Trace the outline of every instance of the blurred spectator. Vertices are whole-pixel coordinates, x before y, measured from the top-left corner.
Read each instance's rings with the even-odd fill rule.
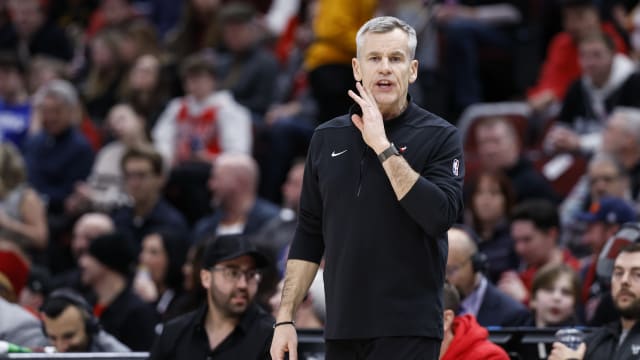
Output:
[[[145,120],[128,104],[119,104],[112,107],[107,118],[107,126],[114,139],[100,150],[97,155],[91,173],[86,182],[77,183],[72,198],[76,203],[72,207],[79,213],[89,210],[109,212],[118,207],[131,204],[129,198],[125,191],[123,174],[121,168],[121,159],[128,148],[150,145],[144,126]]]
[[[530,200],[515,207],[511,215],[511,235],[514,241],[516,252],[521,260],[521,270],[519,274],[513,271],[504,272],[498,284],[499,289],[521,302],[528,302],[533,280],[539,269],[548,264],[556,264],[563,263],[567,264],[577,271],[579,267],[579,262],[568,250],[560,247],[558,241],[560,234],[560,227],[558,214],[554,204],[545,200]]]
[[[151,0],[151,10],[149,17],[155,26],[158,34],[163,39],[169,31],[174,28],[180,19],[180,17],[184,8],[183,5],[184,1],[190,1],[188,0]]]
[[[238,235],[218,237],[207,246],[203,259],[203,266],[200,272],[201,282],[207,290],[206,303],[197,310],[177,318],[165,326],[162,333],[153,346],[149,359],[194,359],[209,356],[217,356],[232,359],[261,359],[267,357],[272,335],[273,318],[253,302],[260,279],[259,271],[268,261],[250,243],[245,237]]]
[[[532,283],[530,305],[534,315],[532,325],[539,328],[550,327],[565,327],[578,325],[579,321],[578,312],[580,301],[580,283],[578,277],[574,269],[563,263],[546,265],[537,272]]]
[[[624,223],[636,221],[637,217],[636,212],[630,204],[623,199],[614,197],[604,196],[592,203],[588,212],[585,212],[578,215],[577,219],[587,224],[583,236],[582,242],[589,247],[591,254],[584,262],[580,272],[582,283],[581,299],[585,306],[585,318],[588,323],[590,321],[597,307],[601,297],[608,289],[597,279],[596,272],[598,258],[607,240],[616,234],[620,229]]]
[[[26,66],[32,57],[39,54],[45,54],[66,61],[70,61],[73,55],[73,48],[64,31],[47,20],[47,3],[39,0],[8,0],[11,23],[5,25],[0,28],[0,49],[15,51],[21,63]]]
[[[132,272],[136,253],[131,240],[126,238],[123,233],[112,233],[95,237],[90,243],[87,252],[81,255],[79,263],[81,270],[83,283],[91,287],[95,294],[97,299],[92,312],[98,317],[105,330],[134,351],[148,351],[153,341],[155,334],[154,329],[159,319],[153,308],[144,302],[130,289],[129,282]]]
[[[558,342],[553,343],[553,350],[549,360],[559,360],[572,358],[589,360],[612,359],[632,359],[637,356],[637,345],[640,340],[640,335],[637,323],[640,316],[640,303],[638,299],[640,295],[640,273],[638,269],[640,262],[640,245],[636,243],[622,249],[616,258],[613,272],[611,276],[611,296],[614,301],[614,306],[620,314],[620,318],[614,322],[597,329],[586,338],[586,355],[585,351],[585,344],[581,344],[577,350],[573,350]]]
[[[32,108],[28,95],[24,73],[24,67],[18,63],[17,59],[14,54],[8,53],[2,53],[0,56],[0,141],[4,142],[9,141],[21,149],[25,140],[29,127]]]
[[[0,143],[0,237],[14,242],[20,246],[26,251],[33,252],[41,251],[47,248],[48,238],[47,218],[44,204],[37,192],[28,185],[25,164],[21,154],[10,142]]]
[[[193,241],[199,242],[205,238],[214,235],[234,234],[238,233],[247,234],[255,234],[268,221],[278,216],[280,210],[276,205],[257,197],[258,169],[254,159],[248,155],[236,153],[232,154],[223,154],[217,157],[213,164],[212,170],[208,185],[212,193],[212,201],[215,207],[214,214],[201,220],[195,225]]]
[[[70,289],[60,289],[52,292],[47,298],[41,309],[42,323],[42,329],[57,352],[129,352],[130,349],[100,327],[99,320],[93,315],[91,307],[81,295]]]
[[[181,75],[187,93],[184,97],[173,99],[159,118],[152,132],[152,136],[155,146],[172,166],[186,162],[208,162],[221,153],[228,152],[235,152],[250,153],[252,137],[251,130],[251,122],[249,112],[235,101],[231,93],[225,90],[219,90],[215,75],[215,64],[213,58],[203,53],[198,53],[185,59],[181,67]]]
[[[268,108],[275,100],[273,88],[276,81],[279,70],[277,61],[274,55],[266,50],[260,41],[263,35],[257,23],[255,10],[247,4],[231,2],[220,10],[220,24],[222,32],[222,44],[228,53],[221,54],[218,66],[220,88],[230,90],[237,102],[250,110],[255,121],[261,123]]]
[[[83,101],[89,116],[98,126],[102,131],[104,120],[110,108],[116,103],[117,93],[124,70],[124,63],[122,59],[118,48],[122,43],[122,33],[113,30],[105,30],[97,34],[90,42],[90,68],[85,80],[81,86]]]
[[[349,89],[355,90],[355,82],[351,65],[352,59],[357,56],[355,38],[359,28],[374,15],[377,5],[377,1],[365,0],[356,0],[346,3],[341,0],[318,0],[318,9],[312,21],[314,36],[313,41],[305,55],[305,68],[309,73],[309,80],[313,95],[318,104],[317,122],[321,123],[348,112],[349,108],[353,103],[347,94]]]
[[[557,202],[557,196],[550,184],[535,168],[532,163],[522,152],[522,145],[515,128],[505,117],[488,117],[481,120],[475,127],[475,137],[477,144],[477,152],[482,167],[488,172],[502,172],[511,180],[515,193],[515,202],[519,203],[526,199],[542,198]]]
[[[488,261],[491,265],[485,274],[490,281],[495,284],[499,279],[502,272],[509,270],[516,269],[518,265],[518,258],[513,248],[513,241],[510,235],[508,217],[514,204],[514,195],[510,181],[504,174],[498,173],[482,172],[472,180],[469,186],[467,206],[470,213],[472,226],[478,236],[478,247],[480,252],[486,255]]]
[[[202,267],[202,258],[207,241],[203,241],[194,244],[188,249],[185,262],[182,268],[182,280],[183,291],[181,295],[175,302],[174,309],[170,315],[181,315],[196,310],[206,299],[206,292],[201,283],[200,278],[200,271]]]
[[[487,359],[498,360],[507,360],[510,358],[503,349],[491,342],[488,338],[488,330],[478,324],[474,316],[470,314],[456,316],[460,305],[460,299],[456,290],[452,285],[445,283],[443,291],[443,323],[444,331],[440,353],[439,360],[455,360],[459,359],[472,360],[483,360]]]
[[[176,27],[167,34],[167,48],[177,62],[190,55],[206,48],[213,48],[217,47],[220,41],[220,31],[219,24],[217,20],[218,12],[221,5],[221,0],[183,0],[184,5],[181,17]]]
[[[491,264],[484,254],[480,253],[469,230],[454,226],[448,233],[449,250],[446,271],[446,278],[449,284],[456,287],[461,298],[460,310],[457,315],[468,314],[473,316],[482,327],[497,326],[506,327],[523,326],[529,322],[529,312],[524,306],[499,290],[486,278],[484,273]]]
[[[172,227],[177,232],[187,233],[188,229],[186,221],[180,212],[168,203],[164,198],[162,193],[165,177],[163,162],[161,155],[149,146],[128,149],[123,155],[120,163],[125,185],[125,189],[131,200],[131,204],[117,209],[111,214],[117,229],[128,234],[135,243],[139,247],[144,237],[154,228],[160,226]]]
[[[567,231],[573,231],[574,226],[577,222],[576,217],[580,212],[587,211],[593,202],[596,202],[604,196],[611,196],[623,199],[632,203],[631,195],[630,180],[627,171],[619,160],[608,154],[601,152],[594,155],[590,160],[585,174],[574,187],[561,205],[560,210],[561,222]]]
[[[629,175],[631,191],[631,197],[634,201],[639,199],[640,193],[640,109],[625,107],[619,107],[615,109],[606,126],[603,135],[603,151],[615,157],[624,167],[627,171]]]
[[[87,252],[90,242],[95,237],[113,232],[115,228],[112,220],[108,215],[101,213],[89,212],[79,217],[76,221],[73,227],[70,249],[74,260],[73,268],[58,274],[52,279],[51,288],[57,288],[64,287],[71,288],[84,294],[90,292],[81,281],[81,272],[78,266],[80,257]]]
[[[85,180],[90,172],[93,161],[93,152],[87,140],[76,128],[79,118],[78,108],[79,102],[76,91],[70,83],[63,80],[52,80],[41,87],[35,95],[34,104],[37,113],[40,118],[42,129],[25,144],[25,156],[28,172],[28,180],[40,194],[45,197],[49,214],[63,214],[66,199],[72,194],[76,182]]]
[[[458,113],[470,105],[482,101],[483,97],[479,69],[479,51],[482,47],[507,51],[513,48],[515,31],[514,26],[521,24],[523,15],[521,11],[523,1],[511,0],[487,0],[481,1],[465,0],[446,1],[435,10],[435,17],[442,30],[442,34],[445,41],[446,57],[446,67],[449,72],[453,90],[453,101]]]
[[[554,36],[550,44],[536,84],[528,93],[528,101],[534,111],[545,111],[555,102],[562,101],[570,84],[580,76],[581,70],[578,58],[578,52],[577,43],[584,37],[602,31],[608,34],[614,40],[616,51],[626,52],[627,47],[613,26],[601,23],[598,11],[594,0],[562,0],[563,23],[564,31]]]
[[[36,55],[30,62],[28,68],[28,91],[32,94],[36,92],[37,90],[50,81],[56,79],[66,79],[68,76],[67,66],[64,62],[56,58],[44,55]]]
[[[146,54],[137,58],[132,65],[119,90],[119,97],[120,101],[128,103],[145,121],[144,127],[145,132],[149,132],[155,125],[158,118],[163,111],[169,99],[169,91],[162,77],[160,60],[156,55]]]
[[[40,323],[35,316],[20,306],[14,303],[25,284],[26,284],[29,271],[29,264],[18,253],[8,250],[0,250],[0,339],[18,345],[30,347],[41,347],[47,344],[47,340],[42,333]]]
[[[578,43],[579,59],[583,74],[581,78],[573,82],[567,92],[557,124],[549,133],[545,141],[554,151],[582,152],[590,153],[600,149],[602,131],[613,108],[617,106],[640,106],[640,100],[636,95],[640,90],[640,73],[636,72],[636,65],[625,55],[616,53],[614,44],[608,35],[600,33],[583,36]]]
[[[323,270],[319,269],[316,273],[314,278],[304,299],[298,308],[294,319],[296,328],[301,329],[323,329],[326,317],[326,310],[323,274]],[[282,291],[284,284],[284,279],[278,283],[276,292],[270,297],[269,302],[272,316],[276,316],[279,308],[282,295]]]
[[[88,37],[91,38],[104,29],[120,25],[137,16],[135,9],[132,5],[130,0],[100,0],[99,7],[92,13],[86,32]]]
[[[144,19],[140,18],[127,22],[119,27],[121,37],[118,46],[119,59],[128,67],[132,66],[135,61],[140,57],[144,55],[151,55],[156,56],[160,55],[160,44],[153,26]]]
[[[139,255],[137,274],[133,284],[134,291],[144,300],[154,305],[163,322],[165,322],[178,315],[175,307],[176,301],[181,294],[183,277],[182,272],[187,250],[188,238],[187,233],[181,233],[169,228],[159,228],[152,231],[143,238],[141,251]]]
[[[32,264],[29,271],[29,276],[26,284],[19,296],[18,303],[25,308],[37,315],[38,311],[43,304],[45,299],[51,290],[51,275],[49,270],[45,267],[38,265]]]
[[[263,277],[258,290],[257,298],[259,303],[266,304],[275,292],[278,283],[283,274],[277,267],[278,263],[284,252],[292,242],[297,223],[300,198],[302,187],[302,180],[304,172],[304,160],[301,159],[293,165],[289,171],[286,182],[282,185],[283,201],[279,215],[273,218],[264,224],[257,234],[250,239],[261,253],[268,257],[270,264],[263,272]]]

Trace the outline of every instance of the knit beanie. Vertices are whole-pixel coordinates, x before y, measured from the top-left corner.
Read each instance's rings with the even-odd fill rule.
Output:
[[[88,253],[105,266],[127,277],[131,275],[136,256],[136,253],[132,243],[123,233],[117,232],[101,235],[91,240],[88,250]]]

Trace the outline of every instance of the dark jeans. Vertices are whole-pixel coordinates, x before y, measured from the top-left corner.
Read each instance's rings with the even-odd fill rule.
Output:
[[[440,340],[426,337],[380,337],[382,338],[343,340],[327,340],[325,345],[326,347],[326,360],[386,360],[391,359],[414,360],[437,360],[439,357],[441,342]]]

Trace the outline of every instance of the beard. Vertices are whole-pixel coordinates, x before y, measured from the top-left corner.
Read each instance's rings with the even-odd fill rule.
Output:
[[[619,304],[618,298],[620,290],[614,299],[614,306],[618,311],[623,318],[628,319],[640,319],[640,299],[633,295],[633,301],[628,305],[623,307],[623,306]],[[632,295],[628,290],[624,292],[630,296]]]
[[[225,317],[232,318],[238,318],[242,316],[248,307],[252,299],[246,290],[236,290],[227,295],[212,287],[212,288],[208,290],[208,295],[211,302]],[[231,301],[238,296],[246,298],[244,304],[236,304]]]

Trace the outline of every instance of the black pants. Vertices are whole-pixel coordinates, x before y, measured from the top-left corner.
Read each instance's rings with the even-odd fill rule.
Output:
[[[404,360],[437,360],[439,357],[441,341],[437,339],[422,337],[380,337],[382,338],[346,340],[327,340],[325,345],[326,349],[326,360],[387,360],[391,359]]]

